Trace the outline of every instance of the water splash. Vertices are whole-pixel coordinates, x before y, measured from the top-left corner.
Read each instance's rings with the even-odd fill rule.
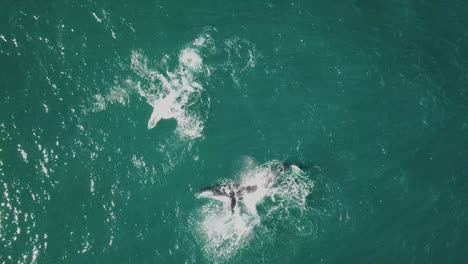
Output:
[[[141,51],[132,51],[131,64],[131,68],[142,80],[137,82],[136,85],[139,95],[145,98],[153,110],[148,122],[148,129],[152,129],[163,119],[175,119],[177,122],[177,130],[181,136],[189,138],[197,138],[201,136],[209,107],[209,98],[206,94],[202,85],[198,80],[208,76],[210,72],[208,67],[203,66],[203,60],[200,54],[203,49],[205,41],[205,37],[201,36],[186,48],[180,51],[178,57],[178,64],[174,69],[170,70],[169,64],[172,58],[167,54],[161,61],[161,66],[165,71],[150,68],[148,65],[148,60]]]
[[[292,209],[297,209],[301,211],[309,210],[306,206],[305,199],[312,191],[314,184],[301,169],[295,166],[285,171],[279,169],[282,164],[278,161],[273,161],[260,165],[256,165],[253,161],[249,159],[239,176],[240,186],[258,186],[257,191],[250,193],[245,193],[242,200],[234,213],[231,213],[229,199],[211,200],[201,207],[197,213],[199,216],[197,235],[201,237],[203,249],[206,255],[215,262],[221,262],[233,256],[253,237],[255,228],[261,224],[264,217],[275,215],[281,220],[285,218],[282,216]],[[265,215],[258,213],[256,207],[265,200],[269,200]]]

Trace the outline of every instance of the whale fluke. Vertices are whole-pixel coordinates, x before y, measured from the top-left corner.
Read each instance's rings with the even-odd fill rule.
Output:
[[[217,183],[217,184],[200,189],[195,195],[198,198],[210,198],[220,200],[226,202],[230,202],[230,208],[232,213],[234,213],[234,210],[237,205],[239,200],[243,200],[244,194],[253,193],[257,191],[259,187],[256,185],[248,185],[242,186],[237,183]],[[273,174],[282,173],[287,170],[298,168],[298,169],[303,170],[307,168],[304,164],[288,162],[283,162],[276,167],[272,168],[275,173]],[[267,186],[259,186],[261,187],[262,188],[270,185],[274,179],[274,175],[273,178],[268,180],[264,184]]]

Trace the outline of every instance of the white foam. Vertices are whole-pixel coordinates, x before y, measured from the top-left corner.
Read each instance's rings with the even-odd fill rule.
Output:
[[[92,14],[95,18],[97,22],[101,23],[102,22],[102,18],[101,20],[96,14],[96,13],[93,12]]]
[[[27,160],[28,154],[21,148],[23,147],[19,144],[16,146],[18,146],[18,150],[20,153],[24,161],[27,163],[29,161]]]
[[[32,258],[31,263],[37,263],[37,258],[39,255],[39,251],[37,247],[35,246],[33,246],[32,254]]]
[[[127,105],[130,101],[129,93],[128,89],[127,89],[120,87],[113,87],[106,95],[96,94],[94,97],[95,100],[92,109],[92,111],[97,112],[102,111],[106,109],[108,104],[116,104]]]
[[[142,80],[136,84],[138,93],[147,100],[148,104],[152,106],[153,110],[148,122],[148,129],[153,129],[162,119],[175,119],[177,122],[177,131],[181,136],[189,138],[197,138],[201,136],[204,126],[204,121],[208,113],[202,111],[209,109],[209,99],[202,101],[203,86],[196,80],[205,68],[197,46],[191,46],[180,51],[178,58],[178,65],[172,70],[167,69],[170,62],[170,56],[164,56],[161,62],[162,68],[166,68],[164,72],[149,67],[147,58],[140,52],[136,51],[132,52],[131,65],[133,70]]]
[[[206,28],[203,33],[198,36],[191,42],[184,46],[177,52],[171,52],[163,55],[159,62],[153,63],[154,58],[149,59],[142,51],[132,50],[130,68],[138,77],[129,77],[125,83],[113,88],[106,93],[94,95],[94,104],[91,111],[103,111],[111,104],[117,103],[127,106],[131,94],[136,92],[145,99],[151,108],[148,113],[147,129],[155,128],[163,119],[175,119],[177,123],[176,136],[191,139],[202,137],[210,106],[210,99],[205,90],[207,79],[215,70],[228,71],[232,77],[237,86],[240,86],[241,73],[255,67],[257,59],[261,57],[253,43],[235,36],[227,40],[216,41],[211,35],[218,31],[214,28]],[[211,67],[204,64],[204,59],[215,54],[222,57],[227,61]],[[99,17],[96,13],[91,13],[99,23],[107,21],[106,13],[103,11]]]
[[[200,209],[205,216],[200,223],[199,230],[203,236],[204,248],[205,253],[211,258],[220,259],[226,259],[233,255],[243,244],[243,242],[247,240],[252,230],[260,221],[259,217],[255,215],[241,214],[237,211],[232,215],[230,209],[225,206],[219,206],[219,204],[213,203],[208,203]]]
[[[95,183],[93,179],[91,179],[90,182],[90,192],[93,193],[94,193],[95,189]]]
[[[188,48],[186,49],[185,49],[180,53],[179,60],[181,64],[186,66],[192,69],[193,70],[198,70],[200,67],[202,63],[202,59],[198,53],[193,49],[189,48]]]

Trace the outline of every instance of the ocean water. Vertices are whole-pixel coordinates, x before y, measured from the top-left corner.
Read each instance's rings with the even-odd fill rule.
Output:
[[[367,1],[120,1],[0,1],[0,263],[467,263],[468,255],[468,8],[466,1]],[[197,191],[220,182],[259,186],[256,192],[247,194],[231,214],[229,200],[198,197]],[[285,161],[297,165],[285,170],[278,170]]]

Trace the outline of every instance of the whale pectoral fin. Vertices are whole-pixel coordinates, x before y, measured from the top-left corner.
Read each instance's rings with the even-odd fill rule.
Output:
[[[159,113],[157,108],[155,106],[152,113],[152,114],[148,122],[148,129],[150,129],[154,128],[161,118],[162,118],[160,113]]]

